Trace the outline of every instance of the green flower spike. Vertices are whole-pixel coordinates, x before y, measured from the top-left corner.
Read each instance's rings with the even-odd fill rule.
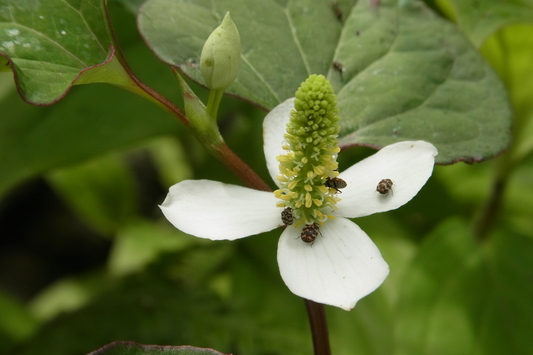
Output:
[[[307,225],[322,225],[326,220],[335,218],[332,213],[337,209],[336,203],[341,200],[336,195],[336,189],[329,188],[325,185],[328,180],[334,178],[338,175],[338,164],[336,160],[339,150],[337,138],[340,127],[336,96],[328,80],[322,75],[312,75],[298,88],[294,105],[295,109],[291,113],[290,121],[287,125],[286,142],[282,148],[288,152],[278,157],[280,173],[277,177],[281,187],[273,193],[281,200],[276,206],[280,207],[291,208],[294,220],[294,226],[298,228],[303,222]]]

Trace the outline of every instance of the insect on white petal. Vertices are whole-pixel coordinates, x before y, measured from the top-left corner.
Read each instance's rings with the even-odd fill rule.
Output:
[[[306,224],[303,228],[300,237],[305,243],[313,243],[318,235],[320,231],[319,230],[319,226],[316,222],[312,224]]]
[[[287,207],[281,212],[281,216],[282,222],[286,225],[292,225],[294,221],[294,217],[292,212],[292,208],[291,207]]]
[[[391,179],[382,179],[378,184],[376,190],[378,192],[383,195],[388,195],[392,190],[393,183]]]

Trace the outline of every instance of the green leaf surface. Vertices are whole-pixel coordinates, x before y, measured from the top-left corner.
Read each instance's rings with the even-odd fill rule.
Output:
[[[103,277],[104,273],[102,269],[88,273],[60,279],[53,283],[48,285],[42,290],[31,301],[29,308],[34,316],[44,323],[53,319],[60,315],[78,310],[89,303],[97,296],[109,288],[111,283]]]
[[[57,167],[73,164],[114,149],[122,149],[138,145],[140,141],[154,136],[179,132],[179,125],[156,107],[142,100],[134,100],[131,93],[122,91],[110,86],[91,85],[72,92],[69,99],[58,105],[43,108],[28,105],[23,102],[13,93],[0,103],[0,112],[10,112],[0,120],[0,161],[2,165],[0,172],[0,195],[20,181]],[[93,101],[100,102],[96,106]]]
[[[20,341],[29,337],[35,332],[38,326],[38,322],[32,314],[19,302],[4,292],[0,292],[0,309],[2,313],[2,320],[0,323],[0,352],[7,351],[9,347],[14,345],[17,341]]]
[[[96,230],[105,235],[111,235],[135,216],[138,211],[137,188],[132,172],[128,167],[124,158],[116,153],[94,159],[88,162],[56,170],[47,175],[47,180],[60,196],[81,216]]]
[[[222,314],[224,307],[208,290],[186,288],[180,278],[176,279],[175,273],[179,268],[176,262],[180,258],[172,254],[172,261],[167,259],[153,272],[140,274],[124,279],[114,279],[113,286],[102,293],[83,308],[73,312],[64,314],[41,328],[40,332],[17,353],[21,355],[49,355],[86,354],[114,341],[126,339],[142,343],[167,345],[172,344],[194,344],[198,346],[217,346],[223,344],[230,335],[227,330],[227,318],[213,316]],[[174,266],[177,270],[165,269],[164,263]],[[204,330],[208,319],[209,331]],[[201,308],[202,316],[196,311]],[[207,339],[213,341],[209,345]]]
[[[480,47],[487,38],[501,28],[507,25],[514,23],[533,22],[533,0],[527,0],[495,1],[493,0],[446,0],[452,3],[455,10],[454,14],[458,23],[464,32],[477,47]]]
[[[240,73],[228,92],[270,109],[293,95],[300,83],[313,73],[326,74],[337,92],[342,118],[340,140],[341,146],[360,145],[379,147],[399,141],[422,139],[434,144],[439,148],[438,163],[448,163],[459,160],[476,161],[491,157],[502,151],[509,144],[510,111],[504,88],[492,70],[455,26],[438,17],[417,0],[401,1],[394,0],[345,2],[339,7],[328,1],[309,0],[294,2],[249,0],[244,7],[241,1],[148,0],[140,9],[138,21],[140,30],[150,47],[164,62],[177,67],[198,83],[203,83],[198,64],[202,47],[213,28],[219,24],[225,12],[229,11],[241,34],[242,50]]]
[[[152,160],[157,169],[161,186],[168,187],[173,185],[183,180],[193,178],[193,171],[187,155],[190,151],[190,147],[188,152],[183,145],[175,139],[164,137],[154,141],[145,148],[150,152],[150,155]]]
[[[90,355],[158,355],[162,354],[169,355],[224,355],[220,352],[212,349],[206,349],[190,346],[170,346],[146,345],[133,342],[120,341],[109,344],[89,354]]]
[[[151,263],[156,261],[162,254],[172,251],[182,250],[199,240],[173,228],[167,224],[156,224],[152,222],[141,220],[136,220],[120,230],[114,239],[114,243],[108,261],[108,271],[113,277],[121,276],[141,271]]]
[[[33,0],[29,1],[13,0],[0,0],[0,54],[7,58],[14,73],[19,92],[27,102],[42,105],[51,104],[63,97],[73,84],[81,84],[103,82],[114,84],[135,91],[140,91],[117,59],[112,37],[107,21],[105,2],[101,0],[79,0],[75,1],[49,0]]]
[[[524,354],[533,352],[529,329],[533,326],[533,319],[529,316],[533,310],[530,300],[533,296],[533,285],[529,282],[533,261],[530,256],[533,251],[533,240],[508,233],[496,233],[483,247],[475,242],[466,222],[458,219],[451,219],[439,226],[421,248],[406,276],[398,306],[399,311],[395,328],[396,354],[447,354],[484,355],[509,353]]]
[[[533,88],[533,68],[531,64],[533,56],[533,24],[514,24],[501,29],[487,40],[481,48],[482,52],[503,80],[509,92],[513,108],[514,117],[512,159],[517,163],[533,151],[533,102],[532,98]]]

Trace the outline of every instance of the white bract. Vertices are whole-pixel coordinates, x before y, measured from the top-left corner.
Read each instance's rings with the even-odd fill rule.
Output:
[[[413,198],[432,174],[437,149],[425,141],[406,141],[386,146],[376,153],[341,172],[338,177],[348,184],[337,197],[341,198],[336,205],[338,209],[331,212],[335,219],[329,219],[320,226],[320,234],[313,243],[304,243],[300,238],[303,225],[286,227],[281,235],[278,246],[278,261],[281,275],[288,288],[295,294],[304,298],[349,310],[353,308],[358,300],[375,290],[385,279],[390,270],[376,246],[364,231],[347,218],[361,217],[398,208]],[[185,180],[171,187],[168,195],[160,207],[168,220],[177,228],[191,235],[214,240],[233,240],[265,232],[283,225],[281,218],[282,207],[276,206],[279,201],[273,193],[207,180]],[[294,99],[289,99],[270,112],[264,120],[264,149],[268,170],[274,182],[278,185],[279,163],[276,157],[287,152],[282,148],[286,125],[290,117],[290,112],[294,107]],[[393,184],[391,193],[383,195],[375,190],[381,179],[391,179]]]

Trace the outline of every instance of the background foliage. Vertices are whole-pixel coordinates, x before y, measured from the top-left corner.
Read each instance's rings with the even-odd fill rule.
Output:
[[[149,96],[131,73],[181,107],[177,81],[166,63],[177,67],[193,80],[201,82],[197,62],[203,42],[228,9],[242,34],[243,66],[229,93],[242,98],[225,97],[218,122],[227,144],[269,183],[262,152],[261,123],[266,111],[290,96],[310,72],[326,74],[338,92],[343,122],[341,169],[372,153],[371,149],[399,140],[424,139],[438,145],[440,163],[479,162],[437,166],[430,181],[413,201],[395,212],[358,219],[357,223],[373,238],[391,267],[391,275],[378,290],[358,303],[352,312],[327,308],[333,354],[493,354],[533,352],[529,331],[533,326],[533,215],[533,98],[533,1],[494,2],[489,0],[451,1],[262,1],[198,1],[114,0],[105,5],[101,0],[40,1],[0,0],[0,165],[0,352],[8,354],[84,354],[117,340],[164,345],[192,345],[241,354],[310,354],[311,341],[303,302],[289,292],[281,280],[276,263],[277,231],[235,242],[210,242],[188,236],[170,227],[157,208],[170,185],[187,178],[211,179],[232,183],[240,183],[192,137],[186,127],[171,115],[167,106]],[[207,91],[190,81],[194,91],[205,100]],[[123,351],[120,344],[108,351]]]

